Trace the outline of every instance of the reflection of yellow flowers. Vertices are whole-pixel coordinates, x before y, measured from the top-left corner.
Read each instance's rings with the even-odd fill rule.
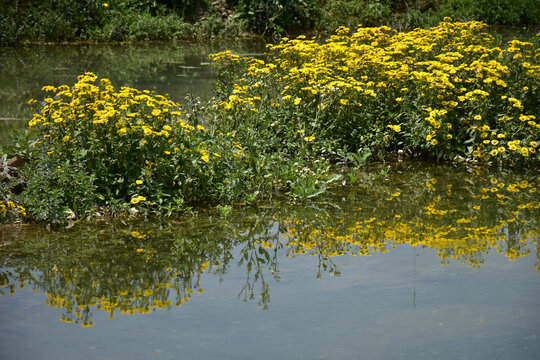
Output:
[[[430,248],[445,264],[452,259],[476,267],[481,266],[485,254],[494,250],[502,252],[510,261],[532,253],[538,233],[538,225],[535,219],[529,221],[530,225],[520,225],[540,207],[540,203],[529,193],[538,188],[540,177],[517,174],[511,178],[513,189],[520,188],[523,192],[509,193],[505,188],[493,189],[508,182],[502,173],[500,178],[484,174],[478,179],[472,174],[467,178],[437,178],[422,174],[413,177],[414,187],[402,187],[403,191],[394,190],[390,198],[400,196],[403,204],[416,203],[414,212],[407,211],[408,207],[400,207],[397,202],[381,202],[385,189],[366,193],[365,203],[377,203],[376,209],[366,208],[361,211],[357,207],[321,214],[311,217],[303,212],[290,219],[291,211],[284,215],[276,213],[271,222],[280,224],[280,235],[274,239],[260,238],[254,239],[263,249],[282,249],[289,254],[305,254],[322,258],[349,254],[367,256],[377,253],[389,251],[397,245]],[[179,263],[157,256],[158,249],[152,247],[150,241],[131,240],[136,244],[125,249],[140,261],[130,262],[124,279],[121,272],[119,279],[135,281],[100,282],[99,276],[87,289],[57,286],[47,305],[67,309],[73,306],[73,311],[63,317],[69,321],[72,315],[74,322],[86,324],[90,323],[83,310],[89,310],[91,306],[109,313],[139,314],[184,303],[193,294],[202,292],[193,276],[179,278],[189,280],[181,283],[166,279],[177,279],[178,272],[184,270],[179,264],[190,263],[183,260]],[[459,181],[468,184],[476,199],[482,199],[478,195],[497,192],[489,201],[463,199],[461,191],[457,196],[452,196],[447,180],[461,188]],[[193,275],[198,276],[206,271],[210,265],[221,267],[220,260],[211,256],[202,258],[195,252],[196,258],[188,270]],[[139,282],[137,263],[143,267],[145,261],[156,266],[159,276],[145,276],[148,282]],[[53,273],[74,279],[81,277],[80,269],[66,269],[59,265]],[[504,241],[501,235],[509,222],[517,227],[511,241]],[[420,186],[422,181],[436,193],[428,193]],[[261,251],[251,241],[247,251]],[[108,262],[96,261],[97,266],[103,265],[109,270]],[[175,296],[176,302],[170,301],[168,289],[174,289],[170,296]],[[496,208],[499,212],[496,218],[488,215]],[[130,236],[141,237],[140,232],[132,231]],[[71,289],[90,292],[78,293],[72,293]],[[0,279],[0,288],[8,285]],[[246,229],[242,226],[236,230],[241,233]],[[77,305],[72,301],[82,299]],[[11,201],[7,206],[16,207]],[[153,266],[149,271],[157,271]]]

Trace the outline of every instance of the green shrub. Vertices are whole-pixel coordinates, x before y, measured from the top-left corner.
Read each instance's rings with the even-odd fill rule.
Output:
[[[512,26],[523,24],[540,24],[540,8],[536,0],[446,0],[442,1],[440,10],[442,14],[463,20],[478,20],[493,24],[509,25]]]
[[[66,0],[50,0],[38,2],[27,0],[20,0],[15,2],[7,1],[0,2],[0,17],[2,25],[0,25],[0,44],[10,44],[26,40],[35,41],[70,41],[85,38],[87,31],[103,25],[105,9],[101,2],[81,0],[70,1]]]
[[[354,27],[358,25],[371,26],[381,24],[384,20],[388,18],[391,13],[390,1],[386,0],[363,0],[359,1],[355,0],[334,0],[332,1],[322,2],[321,16],[318,21],[317,28],[333,30],[341,26]]]
[[[89,218],[96,212],[97,196],[95,182],[95,176],[87,171],[80,163],[67,160],[63,162],[55,162],[46,157],[36,158],[36,159],[25,167],[24,171],[27,181],[26,188],[21,197],[21,202],[25,204],[29,216],[38,221],[53,222],[62,222],[69,218]]]
[[[169,40],[188,37],[191,33],[191,26],[182,22],[183,21],[173,14],[153,16],[147,12],[128,12],[126,13],[118,13],[107,22],[103,28],[92,36],[96,38],[107,41],[144,41]]]
[[[243,19],[247,22],[249,29],[257,33],[265,35],[280,35],[286,32],[310,29],[319,15],[317,0],[275,0],[269,1],[247,0],[236,0],[231,2],[232,5]]]

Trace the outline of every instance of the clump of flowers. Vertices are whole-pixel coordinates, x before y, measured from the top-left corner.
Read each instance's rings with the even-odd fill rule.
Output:
[[[302,145],[291,140],[295,132],[303,131],[318,140],[311,148],[335,154],[367,150],[384,158],[400,149],[413,156],[453,159],[455,155],[483,162],[491,161],[535,164],[539,162],[540,55],[537,43],[514,40],[502,45],[486,32],[486,24],[479,22],[455,22],[447,18],[436,27],[400,33],[388,27],[350,29],[342,27],[326,41],[302,36],[292,39],[284,38],[278,45],[268,45],[267,60],[247,58],[226,52],[210,55],[220,72],[219,107],[227,114],[222,117],[235,129],[241,124],[254,124],[280,136],[294,150]]]
[[[4,222],[8,222],[12,221],[16,219],[20,219],[21,217],[26,216],[26,209],[21,205],[17,204],[14,202],[9,200],[7,201],[0,201],[0,223]]]
[[[49,176],[52,182],[58,182],[58,175],[71,171],[87,174],[86,181],[92,184],[87,193],[92,192],[97,204],[109,205],[113,203],[147,211],[179,210],[184,202],[207,201],[231,197],[229,173],[235,173],[233,167],[240,163],[243,156],[243,146],[235,141],[232,135],[209,129],[197,117],[166,97],[126,87],[116,90],[107,78],[99,80],[92,72],[80,76],[74,86],[46,86],[42,89],[50,95],[41,103],[41,107],[29,122],[29,138],[31,142],[32,169],[26,172],[35,177]],[[66,210],[76,211],[78,199],[64,198]],[[43,182],[35,185],[43,187]],[[26,194],[33,193],[31,188]]]

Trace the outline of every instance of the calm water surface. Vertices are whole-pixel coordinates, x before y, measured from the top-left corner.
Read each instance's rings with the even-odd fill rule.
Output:
[[[311,203],[287,205],[276,202],[268,206],[238,207],[228,216],[202,209],[197,215],[162,221],[79,224],[69,229],[51,231],[34,227],[0,227],[0,359],[437,359],[536,359],[540,351],[540,197],[540,172],[483,171],[478,169],[398,164],[390,168],[376,167],[356,176],[356,185],[335,189],[331,195]]]

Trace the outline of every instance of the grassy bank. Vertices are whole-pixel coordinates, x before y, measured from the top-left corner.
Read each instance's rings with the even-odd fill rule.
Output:
[[[45,86],[43,99],[28,101],[36,110],[26,132],[9,152],[30,161],[14,170],[4,166],[4,172],[12,173],[0,183],[0,215],[3,222],[21,219],[54,222],[116,214],[147,215],[176,215],[201,204],[248,204],[280,195],[303,202],[324,192],[334,183],[354,183],[359,180],[355,174],[369,161],[392,161],[410,158],[433,162],[443,160],[504,167],[539,168],[540,94],[539,33],[534,44],[514,40],[502,45],[486,32],[486,25],[479,22],[455,22],[447,19],[432,29],[398,32],[387,27],[349,29],[341,26],[330,39],[284,38],[279,44],[269,45],[266,61],[236,55],[226,52],[211,55],[219,77],[215,97],[205,104],[194,98],[183,106],[161,95],[126,87],[116,89],[108,79],[98,79],[92,72],[81,75],[75,85]]]
[[[387,25],[400,30],[434,26],[446,16],[462,21],[474,20],[507,26],[528,25],[534,27],[540,26],[540,9],[536,4],[536,0],[395,0],[304,0],[300,1],[286,0],[263,1],[253,0],[113,0],[109,1],[99,0],[51,0],[36,2],[28,0],[0,0],[0,45],[10,45],[31,42],[64,42],[81,41],[100,42],[123,41],[160,41],[239,37],[253,35],[265,35],[277,38],[291,34],[311,32],[332,32],[339,26],[355,27],[359,24],[366,26]]]

